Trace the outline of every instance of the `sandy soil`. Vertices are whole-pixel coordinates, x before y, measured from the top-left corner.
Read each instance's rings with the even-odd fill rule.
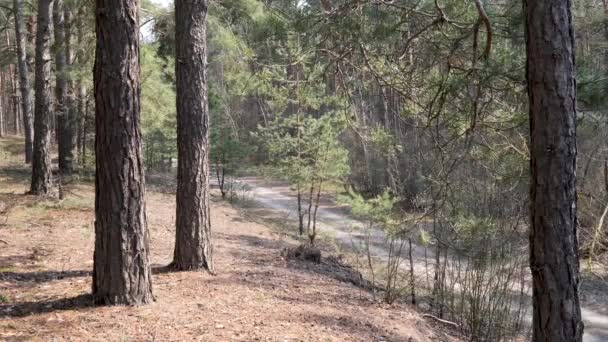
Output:
[[[90,295],[94,234],[93,225],[93,188],[87,183],[75,183],[67,187],[64,201],[26,196],[28,169],[5,154],[5,158],[0,158],[0,340],[15,341],[29,340],[46,341],[54,340],[129,341],[153,340],[158,341],[425,341],[452,341],[443,328],[406,305],[386,306],[373,301],[371,294],[351,284],[339,281],[320,265],[283,259],[280,251],[296,242],[261,224],[252,222],[238,211],[215,198],[212,205],[212,219],[217,276],[201,272],[167,273],[162,267],[171,261],[173,245],[174,200],[172,195],[149,191],[147,198],[148,221],[151,234],[151,256],[154,268],[154,304],[138,307],[92,307]]]

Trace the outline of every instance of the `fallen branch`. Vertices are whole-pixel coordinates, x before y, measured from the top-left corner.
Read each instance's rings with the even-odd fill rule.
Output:
[[[63,192],[65,192],[80,198],[85,198],[85,196],[78,194],[73,191],[63,188]]]
[[[449,321],[442,319],[430,314],[425,314],[421,317],[426,318],[431,318],[437,321],[445,324],[450,325],[456,328],[459,328],[459,326],[457,323]]]

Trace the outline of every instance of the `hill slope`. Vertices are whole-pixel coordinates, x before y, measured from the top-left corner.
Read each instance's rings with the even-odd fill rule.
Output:
[[[233,208],[216,199],[211,207],[217,276],[213,276],[200,272],[171,273],[162,268],[171,261],[173,243],[174,195],[149,191],[147,199],[148,221],[150,227],[155,304],[139,307],[92,307],[89,299],[94,236],[93,187],[86,183],[75,183],[65,187],[65,196],[63,200],[37,198],[23,195],[28,187],[28,168],[18,163],[20,150],[16,139],[0,140],[0,193],[0,216],[0,340],[189,340],[216,341],[234,340],[253,341],[422,341],[453,340],[421,317],[419,313],[403,305],[386,306],[375,303],[369,293],[350,284],[341,282],[323,273],[313,264],[285,260],[280,256],[282,248],[296,243],[280,236],[267,227],[246,220]]]

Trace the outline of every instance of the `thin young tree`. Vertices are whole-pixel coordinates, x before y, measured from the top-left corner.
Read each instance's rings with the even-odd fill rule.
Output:
[[[4,108],[2,98],[2,92],[0,89],[0,137],[4,137],[5,136],[5,132],[4,129],[5,125]],[[0,71],[0,86],[2,82],[2,74]],[[0,88],[1,90],[1,86]]]
[[[50,46],[51,34],[51,15],[53,0],[38,0],[38,6],[35,57],[35,101],[34,124],[34,144],[32,168],[31,193],[35,195],[47,195],[51,190],[51,181],[52,169],[50,153],[51,133],[51,68]]]
[[[176,229],[176,240],[172,266],[179,270],[205,269],[213,273],[209,195],[209,128],[207,67],[206,20],[208,4],[207,0],[176,0],[175,5],[176,33],[176,70],[177,114],[178,170]]]
[[[56,81],[55,92],[55,108],[58,137],[58,158],[59,170],[62,175],[69,175],[72,171],[72,136],[71,123],[69,118],[68,97],[67,60],[66,51],[66,29],[64,13],[64,5],[63,0],[54,0],[53,13],[54,31],[55,43],[54,41]]]
[[[527,63],[527,76],[529,100],[531,167],[532,175],[530,193],[531,208],[530,263],[533,279],[533,341],[567,342],[582,341],[583,329],[578,291],[579,281],[579,263],[577,229],[576,158],[577,154],[576,137],[576,95],[574,38],[570,0],[533,1],[525,0]]]
[[[76,161],[76,150],[78,131],[78,122],[76,94],[76,84],[72,74],[75,58],[75,51],[73,41],[73,30],[74,18],[72,10],[73,5],[68,2],[65,3],[64,10],[65,53],[66,59],[66,66],[65,75],[67,86],[67,95],[66,102],[69,137],[71,139],[67,143],[67,168],[70,174],[73,170],[74,164]]]
[[[81,165],[84,166],[86,157],[86,113],[88,107],[87,90],[86,84],[81,75],[75,79],[75,86],[77,93],[77,115],[74,115],[75,123],[76,128],[73,129],[76,133],[76,146],[79,160]],[[75,55],[77,64],[84,65],[86,62],[86,57],[82,47],[84,46],[85,36],[84,38],[85,30],[84,32],[85,21],[83,17],[85,16],[85,8],[81,7],[75,17],[76,40],[77,52]]]
[[[29,68],[27,62],[26,36],[23,12],[24,0],[14,0],[13,4],[14,8],[16,42],[17,52],[17,60],[19,76],[19,84],[21,95],[21,106],[23,122],[23,128],[25,139],[25,159],[26,163],[31,163],[33,146],[33,133],[32,110],[30,85]]]
[[[139,57],[140,53],[139,30],[139,0],[96,0],[96,34],[97,38],[94,74],[96,113],[96,158],[95,239],[93,282],[93,295],[97,304],[144,304],[153,301],[149,251],[149,234],[147,227],[144,196],[145,192],[144,170],[141,147],[140,113],[141,109],[140,99],[141,87]]]
[[[4,137],[5,135],[4,127],[5,127],[4,107],[3,104],[1,87],[2,81],[2,74],[0,71],[0,137]]]

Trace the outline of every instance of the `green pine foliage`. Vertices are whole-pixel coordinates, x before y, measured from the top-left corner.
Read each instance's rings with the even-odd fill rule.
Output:
[[[142,128],[144,139],[144,155],[149,169],[158,170],[170,170],[172,161],[176,159],[176,124],[175,91],[171,76],[174,72],[173,61],[163,59],[157,55],[158,46],[154,44],[144,44],[141,50],[142,101]]]

